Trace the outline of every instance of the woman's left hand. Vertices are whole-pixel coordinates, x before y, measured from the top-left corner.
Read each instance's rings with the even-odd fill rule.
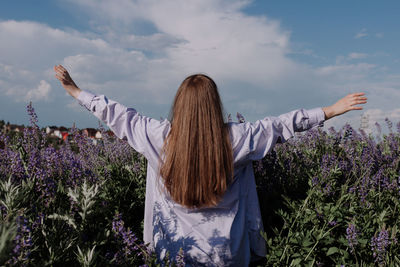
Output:
[[[324,107],[323,110],[325,114],[325,118],[326,120],[331,118],[345,113],[352,110],[360,110],[364,109],[360,106],[356,106],[356,105],[363,104],[367,103],[367,98],[363,96],[366,94],[362,92],[358,93],[356,93],[350,94],[341,99],[331,106],[327,107]]]
[[[56,73],[55,76],[61,83],[64,88],[69,94],[75,98],[77,98],[81,90],[81,89],[77,87],[75,83],[72,79],[68,72],[62,65],[57,65],[59,66],[54,66],[54,69]]]

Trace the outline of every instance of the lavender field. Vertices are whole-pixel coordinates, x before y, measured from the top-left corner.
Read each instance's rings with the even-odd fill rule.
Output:
[[[146,161],[124,141],[106,137],[96,145],[77,130],[73,128],[71,141],[54,144],[37,125],[37,118],[32,106],[27,106],[32,124],[21,133],[0,133],[0,265],[13,266],[146,266],[160,265],[142,241],[146,168]],[[394,130],[392,123],[388,121],[389,134],[377,137],[367,135],[361,130],[355,130],[348,126],[338,131],[331,129],[327,132],[320,130],[314,130],[297,136],[286,143],[277,145],[273,151],[262,160],[254,163],[257,184],[265,231],[263,235],[266,240],[268,252],[262,265],[269,266],[343,266],[366,265],[393,266],[400,265],[399,225],[400,219],[400,123]],[[165,265],[184,266],[186,251],[180,251],[179,255],[171,255]]]

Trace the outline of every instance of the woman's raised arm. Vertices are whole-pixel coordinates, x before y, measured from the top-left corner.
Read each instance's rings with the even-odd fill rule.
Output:
[[[235,146],[234,153],[235,161],[250,160],[258,160],[264,157],[274,147],[277,142],[284,142],[293,136],[297,132],[304,131],[317,126],[322,125],[324,121],[352,110],[360,110],[363,108],[357,105],[366,103],[367,99],[363,93],[354,93],[346,96],[330,106],[322,108],[317,108],[309,110],[301,109],[280,115],[279,117],[267,117],[254,123],[250,123],[232,124],[231,127],[241,134],[233,135],[234,143],[240,144]]]
[[[130,145],[138,152],[142,154],[148,159],[150,163],[158,163],[159,152],[162,146],[165,137],[170,126],[168,121],[158,121],[142,115],[132,108],[128,108],[117,102],[109,99],[103,95],[95,95],[87,91],[78,88],[70,76],[65,68],[60,65],[53,68],[56,72],[56,77],[61,83],[64,88],[68,93],[79,101],[81,105],[87,109],[95,116],[106,124],[114,133],[118,138],[127,140]]]

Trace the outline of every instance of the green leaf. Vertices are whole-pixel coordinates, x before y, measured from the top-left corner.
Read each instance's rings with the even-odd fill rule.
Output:
[[[329,250],[328,250],[326,255],[329,256],[338,252],[339,252],[339,249],[336,247],[330,247]]]
[[[290,265],[291,266],[295,266],[299,265],[299,264],[302,260],[302,258],[297,258],[293,260],[292,261]]]
[[[358,241],[357,239],[358,243],[365,245],[369,242],[368,241],[367,239],[358,239]]]
[[[314,243],[308,239],[304,239],[303,243],[302,241],[302,246],[304,247],[308,247],[312,245]]]
[[[382,221],[386,214],[386,210],[385,210],[380,214],[379,219],[381,221]]]

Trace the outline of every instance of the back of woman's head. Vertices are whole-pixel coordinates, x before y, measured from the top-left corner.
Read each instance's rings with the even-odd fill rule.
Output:
[[[233,175],[233,157],[228,128],[224,122],[223,110],[217,87],[213,80],[205,75],[197,74],[188,77],[183,81],[178,90],[173,104],[171,118],[171,129],[163,148],[164,158],[160,168],[160,173],[164,181],[165,187],[173,200],[178,203],[189,208],[195,208],[215,206],[219,201],[225,192]]]

